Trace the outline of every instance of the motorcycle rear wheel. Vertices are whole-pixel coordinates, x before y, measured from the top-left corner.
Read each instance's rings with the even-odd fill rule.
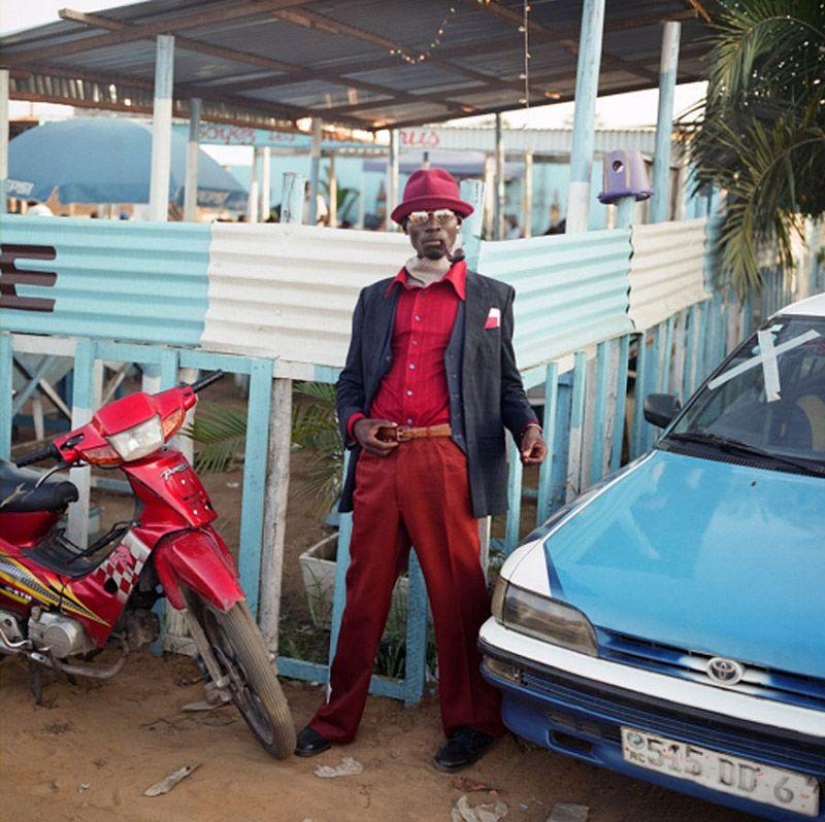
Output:
[[[199,599],[192,610],[203,629],[222,672],[229,680],[228,689],[236,706],[253,734],[268,753],[277,758],[284,758],[295,752],[296,732],[289,706],[277,677],[277,669],[269,654],[259,629],[246,603],[238,601],[227,613],[217,610]]]

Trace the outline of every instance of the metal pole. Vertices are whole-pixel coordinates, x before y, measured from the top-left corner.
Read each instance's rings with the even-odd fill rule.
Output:
[[[270,200],[271,196],[271,150],[268,146],[261,149],[261,167],[260,190],[260,205],[258,217],[260,221],[264,222],[270,217],[271,204]]]
[[[528,238],[532,236],[532,211],[533,189],[532,183],[533,163],[533,155],[531,151],[524,154],[524,169],[523,202],[522,208],[523,216],[523,225],[522,236]]]
[[[605,10],[605,0],[584,0],[576,82],[574,120],[566,229],[567,233],[588,231],[591,181],[595,138],[594,133],[595,115]]]
[[[9,131],[9,84],[10,74],[8,69],[0,69],[0,215],[5,214],[7,210],[6,182],[8,178],[8,153]]]
[[[310,179],[308,221],[309,225],[317,225],[318,207],[317,197],[319,189],[320,162],[322,138],[322,120],[319,118],[313,118],[312,123],[313,131],[311,149],[311,162]]]
[[[667,221],[669,217],[669,182],[671,158],[671,139],[675,91],[679,51],[681,23],[668,20],[664,25],[659,84],[659,97],[653,173],[653,193],[650,216],[651,222]]]
[[[505,197],[505,187],[504,170],[505,158],[503,136],[502,119],[500,113],[495,114],[495,187],[494,210],[494,239],[499,240],[503,238],[504,205]]]
[[[281,222],[289,224],[300,224],[303,218],[304,198],[304,193],[306,186],[306,176],[291,172],[286,172],[283,176],[283,191],[281,209]]]
[[[390,130],[389,155],[386,186],[387,190],[386,204],[385,231],[395,231],[395,226],[390,217],[392,212],[398,203],[399,179],[399,135],[396,129]]]
[[[175,36],[167,35],[158,35],[156,43],[156,62],[153,119],[151,176],[149,213],[151,221],[168,221],[169,193],[171,162],[171,133]]]
[[[187,223],[196,221],[199,151],[199,135],[202,105],[201,98],[193,98],[190,102],[189,137],[187,145],[186,175],[184,197],[184,219]]]

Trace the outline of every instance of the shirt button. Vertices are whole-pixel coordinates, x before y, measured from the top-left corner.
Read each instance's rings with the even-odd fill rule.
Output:
[[[408,389],[406,392],[407,396],[411,396],[413,395],[413,391]]]
[[[414,317],[415,321],[419,322],[421,321],[421,317],[419,315],[415,315]]]
[[[413,370],[416,368],[416,364],[412,363],[410,364],[409,365],[409,369]]]
[[[408,417],[406,421],[407,425],[412,425],[413,421],[413,419]]]

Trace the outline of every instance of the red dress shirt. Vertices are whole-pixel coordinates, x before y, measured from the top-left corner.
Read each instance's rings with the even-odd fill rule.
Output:
[[[466,262],[462,260],[456,263],[442,279],[424,288],[408,285],[406,269],[402,269],[388,288],[402,287],[397,306],[392,339],[393,363],[381,383],[369,413],[372,418],[383,419],[409,426],[426,426],[448,423],[450,419],[449,397],[444,360],[444,354],[451,336],[460,300],[465,300]],[[364,415],[355,414],[348,420],[348,429],[351,436],[353,423]]]

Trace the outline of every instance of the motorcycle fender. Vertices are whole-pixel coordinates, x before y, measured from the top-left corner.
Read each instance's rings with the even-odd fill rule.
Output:
[[[153,555],[157,575],[171,605],[181,611],[186,605],[181,586],[189,588],[225,613],[236,603],[246,598],[238,582],[235,568],[225,556],[218,537],[207,530],[187,531],[172,535],[161,541],[156,548]]]

